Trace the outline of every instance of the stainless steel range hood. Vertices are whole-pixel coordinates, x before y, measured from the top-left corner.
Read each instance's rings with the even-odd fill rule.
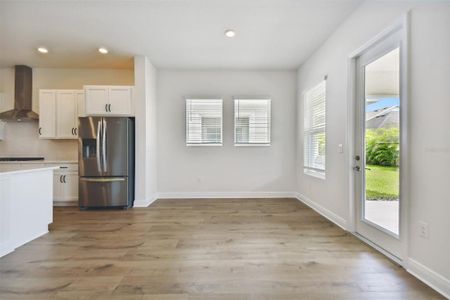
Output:
[[[15,65],[15,88],[14,109],[1,113],[0,114],[0,120],[7,121],[27,121],[36,120],[40,117],[36,113],[32,111],[32,68],[22,65]]]

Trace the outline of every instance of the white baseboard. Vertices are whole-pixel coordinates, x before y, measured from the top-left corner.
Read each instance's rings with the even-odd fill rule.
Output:
[[[138,207],[136,208],[143,207],[147,207],[159,198],[158,196],[159,195],[155,193],[150,199],[135,199],[134,203],[134,207]]]
[[[244,192],[165,192],[159,193],[159,199],[184,199],[203,198],[201,199],[210,198],[295,198],[295,192],[269,192],[247,191]]]
[[[441,294],[448,299],[450,299],[450,280],[446,278],[432,270],[415,260],[410,257],[404,267],[407,271],[414,276]]]
[[[326,218],[343,229],[347,231],[347,221],[343,218],[339,216],[331,211],[318,204],[302,194],[298,193],[295,193],[295,198],[296,198],[300,201],[314,210],[318,213]]]

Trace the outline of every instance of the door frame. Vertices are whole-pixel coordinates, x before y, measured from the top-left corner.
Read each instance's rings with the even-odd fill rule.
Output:
[[[408,132],[409,114],[408,104],[409,98],[409,13],[406,14],[350,54],[347,61],[348,72],[347,99],[347,142],[348,152],[347,159],[349,186],[349,209],[348,230],[365,242],[393,260],[401,265],[407,264],[408,252],[409,232],[408,228],[409,220],[409,187],[410,177],[409,167],[410,163],[409,156],[409,136]],[[399,229],[401,245],[401,257],[396,257],[378,245],[365,238],[356,232],[356,224],[359,213],[356,210],[356,201],[360,201],[355,196],[355,178],[353,168],[354,163],[353,161],[355,145],[355,124],[357,96],[356,91],[357,86],[356,81],[356,59],[368,49],[397,30],[401,30],[402,38],[400,52],[400,122],[401,140],[400,155],[402,162],[400,170],[400,194],[402,198],[400,208],[400,220]]]

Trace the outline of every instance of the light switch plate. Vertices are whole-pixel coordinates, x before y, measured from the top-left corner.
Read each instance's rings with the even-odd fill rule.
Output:
[[[4,140],[5,136],[5,132],[6,122],[0,120],[0,140]]]
[[[419,236],[423,238],[428,239],[429,237],[429,230],[428,223],[427,223],[423,221],[419,221]]]
[[[344,152],[343,145],[344,144],[338,144],[338,149],[339,153],[343,153]]]

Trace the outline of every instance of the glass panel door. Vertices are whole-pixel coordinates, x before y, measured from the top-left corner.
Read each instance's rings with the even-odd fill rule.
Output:
[[[399,93],[400,65],[399,47],[391,51],[365,66],[365,152],[365,166],[364,170],[365,186],[364,212],[363,216],[364,220],[370,222],[395,235],[399,235],[399,173],[400,151],[400,97]]]
[[[402,28],[391,33],[368,48],[356,58],[355,64],[356,78],[356,95],[354,139],[354,193],[356,213],[355,232],[401,260],[404,240],[402,221],[402,203],[403,199],[401,195],[402,145],[402,129],[404,125],[402,105],[405,101],[401,92],[404,73],[402,69],[403,61],[403,49]]]

